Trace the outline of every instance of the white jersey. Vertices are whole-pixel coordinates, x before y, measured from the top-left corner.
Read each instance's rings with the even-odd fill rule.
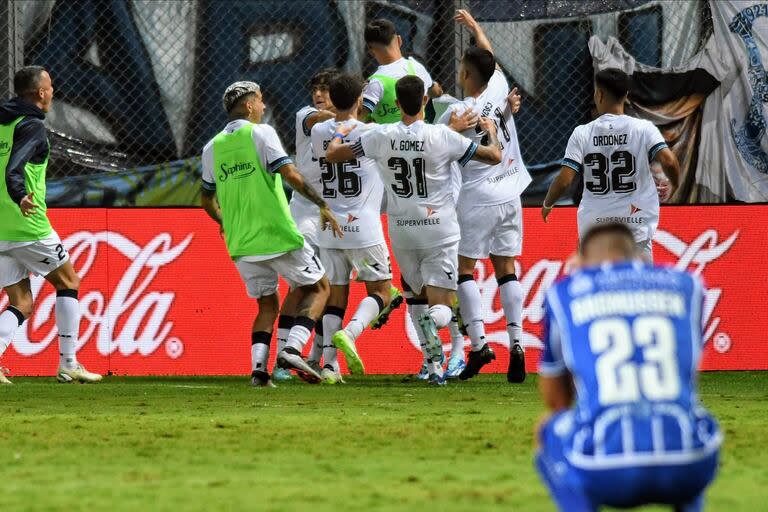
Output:
[[[402,58],[390,64],[379,66],[372,75],[381,75],[390,77],[396,79],[409,75],[409,63],[416,75],[423,80],[425,87],[425,95],[432,86],[433,81],[429,73],[424,66],[413,58],[409,57],[408,59]],[[382,83],[375,78],[371,78],[366,84],[363,93],[363,106],[372,112],[374,112],[384,93],[384,87]]]
[[[387,195],[387,208],[390,238],[392,246],[410,249],[432,248],[456,241],[460,238],[459,227],[456,216],[451,163],[459,161],[462,166],[469,161],[477,150],[477,144],[444,126],[426,124],[422,120],[407,126],[402,123],[380,125],[365,132],[352,148],[358,157],[367,156],[376,161]]]
[[[313,187],[318,193],[321,189],[321,180],[318,167],[312,152],[310,131],[307,127],[306,121],[309,116],[319,111],[311,106],[306,106],[297,112],[295,123],[295,133],[296,161],[297,168],[302,175],[305,181]],[[308,215],[319,216],[318,207],[300,194],[294,193],[291,198],[291,211],[294,217]]]
[[[441,124],[448,124],[453,111],[460,115],[469,109],[484,117],[488,117],[494,120],[497,126],[497,135],[502,148],[502,159],[499,164],[493,165],[472,161],[461,169],[462,185],[459,201],[472,206],[489,206],[503,204],[518,198],[530,183],[531,178],[521,156],[515,123],[506,99],[510,91],[506,78],[500,70],[496,69],[483,92],[477,97],[468,97],[461,101],[451,104],[438,121]],[[479,126],[475,129],[467,130],[462,134],[480,145],[486,134]]]
[[[584,178],[583,196],[577,214],[580,234],[592,225],[607,222],[622,222],[632,228],[638,241],[653,234],[659,213],[659,199],[649,164],[659,151],[667,146],[658,128],[649,121],[623,115],[605,114],[590,123],[576,127],[570,138],[562,164],[582,173]]]
[[[333,118],[315,125],[311,131],[312,148],[316,159],[315,165],[321,175],[320,193],[334,213],[344,235],[343,238],[334,237],[331,230],[321,231],[318,236],[318,246],[323,248],[346,249],[360,249],[384,243],[384,239],[380,213],[384,187],[374,161],[365,157],[333,164],[325,161],[326,149],[333,137],[339,124]],[[366,124],[355,119],[343,123],[354,127],[346,140],[356,140],[365,130]]]

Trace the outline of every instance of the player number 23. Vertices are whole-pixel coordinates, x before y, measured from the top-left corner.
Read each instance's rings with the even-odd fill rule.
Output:
[[[637,401],[642,396],[651,401],[673,400],[679,396],[681,385],[675,355],[676,341],[674,328],[670,319],[660,316],[640,316],[631,325],[627,320],[619,318],[608,318],[594,322],[589,328],[589,339],[592,352],[598,355],[596,366],[596,372],[599,388],[599,400],[601,404],[607,405]],[[644,362],[640,363],[632,361],[636,348],[641,348]]]

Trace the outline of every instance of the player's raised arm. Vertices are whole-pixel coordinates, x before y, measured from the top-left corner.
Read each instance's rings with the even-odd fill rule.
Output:
[[[459,9],[454,16],[454,21],[467,27],[475,37],[477,47],[485,49],[492,53],[493,53],[493,49],[489,39],[480,25],[468,11],[463,9]]]
[[[495,122],[489,118],[481,118],[477,124],[486,132],[488,139],[488,145],[479,145],[470,159],[491,165],[495,165],[501,162],[502,152],[497,136],[497,131]]]

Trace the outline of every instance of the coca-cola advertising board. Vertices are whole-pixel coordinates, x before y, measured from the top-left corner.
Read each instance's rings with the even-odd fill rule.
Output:
[[[256,302],[249,298],[220,236],[218,228],[200,209],[55,209],[48,212],[82,280],[80,295],[82,317],[77,358],[93,371],[122,375],[244,375],[250,373],[250,327],[257,310]],[[703,370],[768,369],[768,352],[763,345],[768,324],[768,272],[763,257],[768,239],[768,206],[662,207],[661,223],[654,242],[655,262],[688,269],[702,276],[707,287],[705,310],[705,336],[707,344],[702,365]],[[528,371],[535,371],[541,345],[542,304],[545,291],[561,274],[577,243],[575,208],[556,208],[545,225],[535,207],[524,210],[525,233],[524,252],[518,263],[518,275],[525,294],[523,343],[526,348]],[[38,277],[31,279],[36,301],[34,314],[17,332],[1,363],[18,375],[54,375],[58,357],[54,314],[55,294],[51,286]],[[357,345],[369,373],[384,374],[414,373],[420,367],[421,357],[415,332],[402,307],[382,330],[364,332]],[[475,274],[482,294],[487,334],[499,357],[485,371],[506,372],[508,336],[490,261],[480,261]],[[348,315],[366,294],[361,284],[353,284]],[[0,297],[0,311],[8,305],[4,293]],[[399,273],[394,262],[395,283],[399,283]]]

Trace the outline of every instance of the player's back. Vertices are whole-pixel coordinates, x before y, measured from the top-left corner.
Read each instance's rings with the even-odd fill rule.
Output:
[[[638,209],[650,214],[658,214],[659,202],[649,163],[658,148],[666,146],[658,130],[651,122],[625,115],[605,114],[591,122],[578,127],[574,133],[578,140],[583,164],[584,178],[584,191],[578,212],[599,211],[601,215],[630,216]]]
[[[429,125],[421,120],[406,126],[403,122],[379,126],[361,140],[366,154],[376,161],[387,195],[387,210],[393,244],[402,247],[430,247],[458,240],[459,231],[456,219],[451,163],[458,160],[469,161],[477,146],[467,141],[468,147],[462,147],[462,141],[467,140],[442,125]]]
[[[502,150],[502,161],[496,165],[473,161],[460,168],[462,180],[461,201],[467,201],[473,206],[486,206],[500,204],[517,198],[532,180],[522,160],[514,119],[507,105],[507,97],[510,90],[506,79],[501,70],[496,68],[485,89],[476,97],[468,97],[451,105],[437,122],[448,125],[452,111],[459,115],[470,109],[480,116],[493,119],[497,126],[497,134]],[[464,131],[462,135],[479,144],[487,143],[487,134],[478,126]]]
[[[364,157],[334,164],[326,161],[325,156],[327,147],[333,138],[340,123],[332,119],[314,125],[311,132],[313,152],[316,158],[313,164],[321,178],[319,190],[338,220],[344,234],[344,238],[336,238],[329,229],[319,234],[319,243],[320,247],[339,248],[364,248],[384,242],[380,216],[380,211],[384,188],[376,163],[370,158]],[[354,119],[343,122],[354,127],[346,139],[355,141],[366,129],[366,124]]]
[[[715,422],[696,401],[696,373],[702,350],[702,322],[703,292],[699,279],[683,272],[631,262],[582,270],[560,282],[546,294],[551,333],[558,332],[560,337],[553,345],[562,352],[562,359],[575,380],[577,392],[570,460],[576,466],[591,469],[649,464],[660,465],[703,458],[717,450],[721,438]]]

